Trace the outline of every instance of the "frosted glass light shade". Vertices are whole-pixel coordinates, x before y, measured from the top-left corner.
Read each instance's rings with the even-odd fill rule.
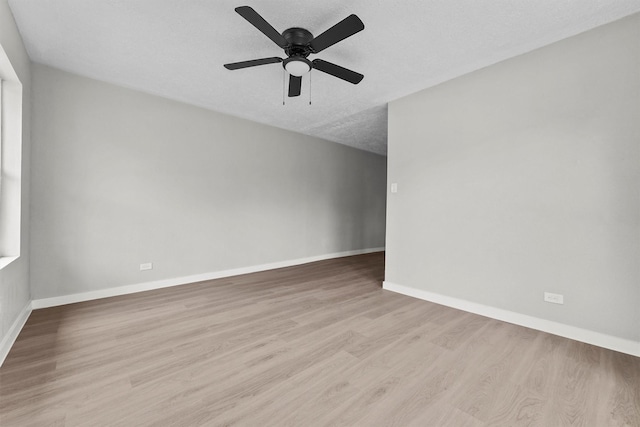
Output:
[[[311,68],[310,67],[307,61],[301,60],[292,59],[285,64],[285,68],[287,72],[294,76],[300,77],[309,72]]]

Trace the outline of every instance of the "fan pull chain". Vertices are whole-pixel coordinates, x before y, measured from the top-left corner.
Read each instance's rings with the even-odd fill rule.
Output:
[[[311,74],[312,74],[310,69],[309,74],[309,105],[311,105]]]
[[[286,72],[284,68],[283,69],[283,93],[282,104],[284,107],[285,103],[285,94],[286,76]]]

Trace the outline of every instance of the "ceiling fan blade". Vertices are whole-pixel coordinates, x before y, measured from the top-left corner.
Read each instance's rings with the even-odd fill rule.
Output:
[[[301,89],[302,77],[298,77],[293,75],[290,75],[288,97],[293,97],[300,96],[301,92]]]
[[[276,30],[263,18],[252,8],[248,6],[241,6],[234,9],[239,14],[279,46],[284,49],[288,46],[288,44],[284,37]]]
[[[225,64],[224,63],[224,67],[230,70],[235,70],[250,67],[268,64],[274,63],[278,63],[283,61],[283,59],[276,57],[270,57],[268,58],[264,58],[233,63]]]
[[[310,46],[315,54],[343,40],[364,29],[364,24],[354,13],[346,18],[316,37],[310,42]]]
[[[349,82],[354,84],[358,84],[362,80],[364,76],[358,73],[329,62],[319,59],[312,60],[313,68]]]

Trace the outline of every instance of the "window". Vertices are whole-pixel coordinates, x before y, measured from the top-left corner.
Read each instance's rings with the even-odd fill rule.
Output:
[[[22,122],[22,85],[4,50],[0,44],[0,268],[4,267],[20,256],[21,181]]]

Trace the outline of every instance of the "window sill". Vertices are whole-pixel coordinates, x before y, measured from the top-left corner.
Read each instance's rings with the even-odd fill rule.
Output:
[[[0,270],[1,270],[7,266],[12,262],[18,259],[20,257],[16,256],[6,256],[4,257],[0,257]]]

